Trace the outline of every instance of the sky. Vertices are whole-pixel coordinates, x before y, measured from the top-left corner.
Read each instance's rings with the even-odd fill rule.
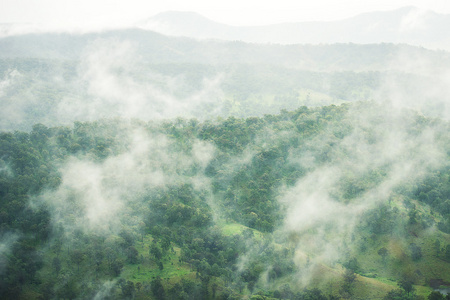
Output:
[[[306,1],[298,0],[259,1],[251,0],[247,1],[239,0],[216,1],[206,0],[130,0],[126,1],[112,0],[0,0],[0,23],[36,23],[47,24],[53,27],[77,26],[82,27],[119,27],[133,24],[146,19],[161,12],[172,10],[197,12],[215,21],[231,25],[263,25],[286,22],[317,21],[331,21],[351,17],[363,12],[385,10],[391,10],[406,6],[415,6],[422,9],[428,9],[441,13],[450,14],[450,0],[350,0],[310,0]]]

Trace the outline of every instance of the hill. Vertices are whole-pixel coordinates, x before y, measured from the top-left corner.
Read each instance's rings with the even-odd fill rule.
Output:
[[[30,132],[0,133],[1,265],[0,295],[4,299],[94,298],[98,297],[156,299],[269,297],[274,298],[330,297],[357,298],[424,295],[449,282],[450,248],[448,196],[449,196],[449,123],[424,117],[410,111],[373,103],[356,103],[318,108],[302,107],[293,111],[257,118],[237,118],[200,122],[194,119],[182,119],[146,122],[136,120],[116,119],[74,123],[68,127],[47,127],[37,123]]]
[[[361,45],[353,44],[313,45],[267,45],[218,41],[201,41],[185,38],[169,37],[143,30],[120,30],[85,34],[54,33],[13,36],[0,39],[0,128],[4,130],[30,130],[33,124],[40,123],[50,126],[77,121],[87,121],[107,117],[133,117],[146,120],[180,116],[202,119],[233,116],[238,117],[260,116],[279,113],[283,109],[291,110],[303,105],[316,106],[371,99],[382,101],[394,94],[400,105],[421,110],[423,114],[446,118],[450,115],[446,102],[449,96],[444,92],[449,80],[446,74],[450,61],[449,53],[404,45],[384,44]]]
[[[31,34],[12,36],[0,38],[0,59],[31,59],[79,60],[89,50],[109,41],[130,43],[139,59],[146,63],[189,63],[215,65],[244,64],[263,64],[298,69],[330,72],[335,71],[375,71],[398,70],[404,71],[404,66],[391,64],[392,59],[401,55],[408,57],[426,57],[433,66],[444,68],[450,64],[448,52],[427,50],[423,48],[405,45],[383,44],[352,44],[300,45],[284,45],[256,44],[233,41],[201,41],[193,39],[166,36],[150,31],[135,29],[127,29],[83,34],[53,33]]]
[[[202,39],[212,39],[233,40],[257,43],[274,43],[287,44],[356,43],[360,44],[381,43],[404,43],[412,45],[441,49],[449,49],[448,35],[442,28],[450,27],[450,16],[429,11],[423,11],[413,7],[406,7],[396,10],[364,13],[351,18],[336,21],[320,22],[298,22],[259,26],[230,26],[212,21],[198,14],[190,12],[176,12],[172,11],[159,14],[142,22],[138,23],[138,27],[156,31],[167,35],[188,37]]]

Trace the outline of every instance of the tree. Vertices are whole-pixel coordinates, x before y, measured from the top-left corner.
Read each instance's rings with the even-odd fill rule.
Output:
[[[138,261],[138,257],[139,253],[135,247],[131,246],[127,248],[127,261],[132,264],[136,264]]]
[[[81,263],[82,263],[85,258],[85,256],[83,252],[77,249],[72,251],[70,258],[72,262],[73,263],[77,265],[77,268],[79,272],[79,267]]]
[[[293,297],[293,293],[291,289],[289,284],[285,284],[280,287],[280,293],[282,298],[285,299],[291,299]]]
[[[116,276],[120,275],[121,272],[124,265],[123,261],[119,259],[117,259],[113,261],[111,265],[111,269],[114,275]]]
[[[158,275],[151,283],[151,290],[156,299],[164,299],[165,297],[165,292],[164,288],[162,284],[162,280]]]
[[[62,288],[57,291],[57,298],[62,299],[75,299],[79,293],[79,290],[74,279],[70,278],[62,287]]]
[[[96,250],[93,256],[93,258],[97,268],[97,272],[98,271],[103,260],[104,256],[104,254],[102,250],[100,249],[98,250]]]
[[[213,282],[215,283],[212,283],[211,287],[212,293],[212,298],[215,299],[216,297],[216,292],[219,285],[218,286],[217,282]]]
[[[450,260],[450,244],[448,244],[445,249],[445,259]]]
[[[386,258],[389,254],[389,251],[384,247],[383,247],[379,249],[377,253],[382,257],[382,261],[385,265],[386,259]]]
[[[412,293],[414,293],[415,289],[411,280],[403,279],[398,283],[399,287],[403,289],[407,294],[408,296]]]
[[[61,269],[61,262],[59,258],[57,257],[56,256],[53,260],[52,264],[55,269],[56,274],[58,275]]]
[[[434,291],[430,293],[427,298],[429,300],[444,300],[445,298],[443,294],[442,294],[438,291]]]
[[[146,226],[145,222],[142,222],[142,220],[139,224],[139,232],[141,236],[141,242],[143,242],[146,231]]]
[[[349,297],[351,297],[353,293],[353,284],[356,279],[356,275],[352,269],[346,269],[346,270],[343,277],[344,281],[341,288],[341,293],[344,298]]]
[[[324,295],[322,293],[319,289],[315,288],[311,289],[305,289],[303,292],[303,298],[300,299],[311,300],[327,300],[328,298]]]
[[[407,300],[410,298],[405,295],[405,292],[399,289],[394,289],[389,292],[388,293],[383,299],[384,300]]]
[[[414,225],[418,223],[417,218],[417,212],[414,207],[413,209],[410,210],[408,214],[409,218],[408,222],[409,222],[410,225]]]
[[[161,239],[161,247],[162,251],[167,252],[170,248],[171,244],[170,237],[166,236],[163,236]]]
[[[359,269],[359,265],[358,260],[354,257],[350,259],[349,260],[349,261],[343,265],[346,267],[346,268],[352,270],[353,272],[357,272]]]
[[[436,256],[440,256],[439,255],[441,251],[441,244],[439,239],[436,239],[435,244],[434,242],[434,247],[436,252]]]
[[[411,253],[411,257],[413,261],[416,261],[422,258],[422,251],[421,247],[416,245],[415,243],[412,243],[409,245],[409,249]]]
[[[140,291],[142,287],[142,283],[141,282],[137,282],[135,285],[136,290],[139,292]]]
[[[134,297],[135,291],[135,286],[133,282],[131,281],[123,281],[120,286],[122,291],[122,295],[125,299],[132,298]]]
[[[160,260],[162,257],[163,256],[162,251],[158,244],[154,241],[153,241],[150,247],[149,253],[157,260]]]

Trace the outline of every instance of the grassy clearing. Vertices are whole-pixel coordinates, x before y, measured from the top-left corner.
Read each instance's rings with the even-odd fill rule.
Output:
[[[221,227],[222,231],[223,234],[227,236],[233,236],[231,235],[241,234],[243,230],[247,228],[246,226],[236,223],[229,223],[227,224],[226,224]]]
[[[388,285],[394,288],[397,287],[398,287],[398,282],[391,278],[381,277],[376,277],[375,280],[386,285]]]
[[[382,281],[378,279],[361,276],[357,276],[354,286],[354,294],[355,298],[368,298],[370,295],[370,298],[381,298],[385,296],[391,290],[396,288],[396,283],[395,285],[389,280]]]
[[[136,243],[136,250],[138,250],[139,256],[139,264],[129,264],[125,265],[121,276],[127,280],[135,282],[142,282],[154,280],[158,276],[167,280],[176,278],[178,282],[181,278],[190,277],[195,277],[195,273],[190,269],[189,265],[180,262],[181,248],[174,247],[164,254],[162,261],[163,265],[163,269],[161,271],[158,264],[154,259],[150,257],[149,250],[151,243],[153,239],[150,235],[146,235],[143,240],[143,242]]]
[[[262,239],[264,235],[263,233],[255,229],[253,229],[238,223],[226,223],[222,225],[219,225],[221,229],[223,234],[226,236],[241,235],[244,230],[249,229],[253,232],[253,236],[258,240],[258,239]]]
[[[428,296],[433,290],[432,288],[425,286],[421,286],[415,285],[414,287],[416,291],[416,294],[420,296],[424,296],[426,299]]]

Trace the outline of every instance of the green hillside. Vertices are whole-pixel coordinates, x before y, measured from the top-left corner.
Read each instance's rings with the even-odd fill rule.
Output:
[[[0,38],[0,130],[11,131],[17,130],[30,131],[33,125],[39,123],[51,127],[115,117],[145,120],[173,119],[178,117],[198,119],[202,121],[233,116],[239,118],[262,117],[266,114],[278,114],[283,110],[294,110],[302,106],[314,107],[368,100],[382,101],[389,99],[420,111],[428,116],[448,118],[446,89],[448,85],[447,72],[450,65],[450,57],[447,52],[394,44],[350,44],[296,45],[256,44],[170,37],[144,30],[130,29],[80,34],[56,33],[28,34]]]
[[[0,132],[0,298],[5,299],[414,299],[424,299],[436,288],[450,286],[450,164],[450,129],[447,121],[425,117],[413,111],[370,102],[355,103],[298,109],[259,117],[200,120],[182,118],[145,122],[134,119],[112,118],[89,122],[76,122],[70,126],[49,127],[36,123],[31,131]]]

